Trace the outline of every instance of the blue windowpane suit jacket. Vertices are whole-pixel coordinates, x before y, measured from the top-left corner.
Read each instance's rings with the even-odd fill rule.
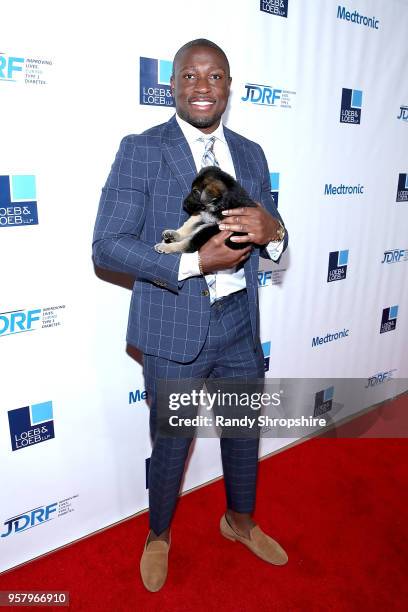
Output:
[[[192,182],[197,173],[189,146],[174,116],[167,122],[150,129],[140,135],[129,135],[123,139],[102,192],[94,231],[93,256],[95,264],[101,268],[126,273],[135,277],[131,300],[127,334],[127,342],[145,353],[184,363],[194,360],[202,347],[207,335],[210,317],[210,300],[205,279],[201,275],[178,282],[178,273],[181,254],[159,254],[152,247],[161,240],[162,230],[169,228],[178,228],[189,217],[182,207],[183,200],[190,191]],[[265,155],[259,145],[224,127],[224,132],[232,157],[237,179],[255,201],[261,202],[272,215],[282,221],[270,193],[270,178]],[[267,251],[261,248],[255,248],[244,265],[252,332],[255,346],[259,330],[257,279],[259,253],[269,259]]]

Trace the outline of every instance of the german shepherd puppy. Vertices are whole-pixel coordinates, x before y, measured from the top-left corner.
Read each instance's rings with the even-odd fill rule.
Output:
[[[219,232],[218,222],[228,219],[222,215],[222,211],[242,207],[256,207],[255,203],[233,177],[226,173],[216,166],[210,166],[202,169],[194,180],[190,194],[186,197],[183,203],[183,209],[191,215],[187,221],[177,230],[167,229],[162,232],[162,242],[154,246],[155,250],[160,253],[188,253],[197,251],[208,239]],[[235,243],[227,239],[226,243],[231,249],[242,249],[250,243]],[[233,235],[244,235],[236,231]]]

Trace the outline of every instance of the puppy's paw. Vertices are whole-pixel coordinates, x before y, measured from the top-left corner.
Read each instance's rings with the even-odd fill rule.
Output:
[[[180,236],[176,230],[167,229],[162,232],[162,238],[165,243],[167,243],[176,242],[180,240]]]
[[[174,252],[174,246],[173,249],[171,244],[167,244],[163,242],[161,243],[159,243],[154,246],[155,251],[159,253],[170,253]]]

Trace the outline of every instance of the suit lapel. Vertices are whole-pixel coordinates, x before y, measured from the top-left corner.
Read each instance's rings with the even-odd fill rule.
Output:
[[[231,155],[235,171],[237,181],[240,183],[253,180],[253,177],[250,173],[248,166],[248,161],[245,155],[245,148],[243,139],[237,134],[233,132],[224,126],[224,133]]]
[[[255,167],[251,174],[250,160],[248,157],[249,153],[245,147],[245,141],[237,134],[224,126],[224,133],[231,155],[237,180],[248,192],[251,196],[252,189],[255,184],[254,180],[256,176]],[[256,251],[244,262],[244,269],[247,281],[247,287],[253,287],[254,283],[253,279],[257,269],[258,259],[258,255]]]
[[[189,146],[176,120],[174,115],[167,124],[163,133],[162,140],[162,145],[163,155],[167,162],[171,170],[178,182],[182,191],[183,198],[187,196],[191,189],[191,185],[197,173],[194,160]]]

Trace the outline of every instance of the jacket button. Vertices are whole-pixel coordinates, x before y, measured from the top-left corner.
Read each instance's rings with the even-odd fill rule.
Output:
[[[210,294],[209,290],[202,290],[201,293],[202,296],[206,297],[210,295]]]

